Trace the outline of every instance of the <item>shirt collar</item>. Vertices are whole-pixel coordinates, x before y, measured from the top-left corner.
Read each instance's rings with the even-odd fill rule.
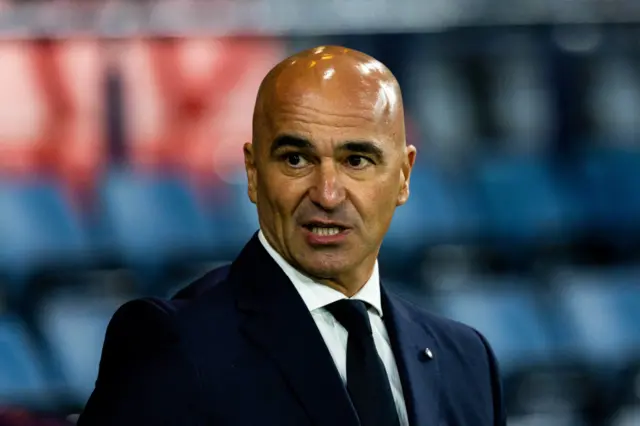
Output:
[[[312,279],[291,266],[269,243],[261,230],[258,233],[259,240],[269,254],[280,267],[290,280],[300,295],[310,312],[324,307],[339,300],[346,299],[344,294],[334,289]],[[372,275],[358,293],[354,295],[351,299],[360,300],[366,302],[369,306],[373,307],[377,314],[382,318],[382,312],[379,275],[378,262],[376,261]]]

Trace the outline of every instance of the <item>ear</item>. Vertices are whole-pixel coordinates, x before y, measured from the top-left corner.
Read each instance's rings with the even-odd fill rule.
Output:
[[[405,204],[409,197],[409,188],[410,178],[411,172],[415,162],[417,152],[416,148],[412,145],[407,145],[405,149],[403,162],[401,170],[401,183],[399,191],[396,205],[399,206]]]
[[[244,156],[244,160],[248,183],[248,194],[249,198],[252,203],[256,204],[257,200],[257,171],[256,167],[255,158],[254,147],[252,143],[245,143],[243,147]]]

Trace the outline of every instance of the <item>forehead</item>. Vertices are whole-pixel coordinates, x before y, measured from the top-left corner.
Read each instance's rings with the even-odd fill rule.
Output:
[[[388,81],[373,77],[365,78],[357,72],[342,73],[339,78],[334,78],[331,67],[320,68],[306,77],[283,75],[278,79],[266,110],[267,119],[273,136],[285,133],[293,133],[319,143],[325,141],[338,141],[342,139],[374,139],[381,142],[397,137],[399,99],[395,87]]]

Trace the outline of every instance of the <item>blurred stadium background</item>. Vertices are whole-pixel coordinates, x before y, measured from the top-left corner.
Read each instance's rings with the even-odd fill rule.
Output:
[[[410,142],[420,149],[409,203],[398,210],[381,256],[384,281],[422,306],[475,326],[490,339],[501,362],[511,425],[570,426],[640,426],[640,25],[640,3],[632,0],[483,0],[344,0],[328,2],[268,0],[152,1],[1,1],[0,10],[0,375],[0,424],[37,424],[23,409],[47,419],[79,412],[93,388],[107,321],[121,302],[142,295],[168,295],[214,265],[231,260],[257,227],[255,211],[247,199],[240,145],[251,137],[251,115],[258,84],[269,68],[292,52],[322,44],[340,44],[367,52],[389,65],[403,86]]]

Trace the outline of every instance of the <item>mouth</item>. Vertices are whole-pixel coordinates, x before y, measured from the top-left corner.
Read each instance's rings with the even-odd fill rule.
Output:
[[[312,234],[319,237],[330,237],[339,235],[345,233],[349,228],[342,224],[330,222],[310,222],[302,226]]]

